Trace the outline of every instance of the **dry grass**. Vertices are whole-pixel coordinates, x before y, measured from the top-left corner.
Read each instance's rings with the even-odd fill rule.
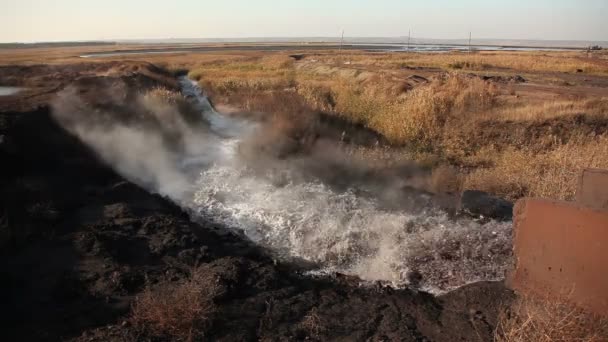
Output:
[[[204,336],[205,329],[214,311],[213,299],[215,294],[215,288],[213,279],[198,270],[194,270],[190,278],[176,283],[169,282],[146,288],[136,299],[132,308],[131,321],[135,327],[154,336],[163,337],[169,337],[175,340],[186,341],[191,341],[199,339]]]
[[[579,175],[584,168],[608,168],[608,136],[604,135],[596,138],[573,141],[548,151],[537,153],[525,150],[519,150],[513,147],[501,152],[489,149],[479,153],[492,165],[488,167],[475,169],[465,177],[464,187],[468,189],[477,189],[487,191],[511,199],[515,199],[525,196],[543,197],[566,200],[574,199]]]
[[[607,64],[605,60],[594,55],[589,58],[586,53],[580,52],[482,52],[471,54],[458,52],[439,54],[430,54],[408,53],[395,54],[385,53],[372,55],[367,53],[351,52],[341,58],[350,61],[352,65],[370,65],[395,69],[406,67],[422,67],[472,71],[507,70],[519,72],[541,72],[552,73],[557,72],[574,73],[581,69],[585,74],[601,75],[608,75]],[[339,59],[334,56],[320,56],[321,61],[331,63],[338,63]]]
[[[156,101],[157,100],[163,103],[175,105],[186,100],[181,93],[171,90],[164,87],[156,87],[149,91],[144,94],[144,99],[152,101]]]
[[[590,342],[599,342],[608,341],[608,319],[591,314],[580,308],[572,305],[566,299],[546,298],[542,299],[528,297],[519,299],[500,315],[499,322],[494,338],[498,342],[556,342],[560,341],[567,342],[573,341]]]
[[[523,135],[517,143],[507,135],[497,132],[496,136],[504,140],[486,140],[476,137],[475,130],[492,128],[491,122],[511,122],[544,125],[552,119],[577,115],[604,121],[608,115],[608,100],[599,98],[517,102],[512,96],[507,103],[500,96],[514,92],[506,84],[502,90],[498,84],[456,73],[436,78],[427,84],[417,86],[410,90],[401,86],[398,80],[384,72],[366,72],[330,66],[334,57],[320,56],[327,64],[297,67],[284,55],[262,58],[253,58],[236,63],[216,63],[190,73],[195,77],[200,77],[205,86],[221,99],[253,111],[288,114],[287,122],[306,114],[296,108],[304,105],[318,111],[334,114],[348,121],[361,124],[383,135],[393,145],[407,146],[414,156],[446,164],[440,160],[447,159],[455,179],[448,188],[471,188],[484,190],[512,199],[524,196],[543,196],[560,199],[572,199],[578,174],[583,167],[608,167],[605,135],[587,137],[575,127],[560,133],[569,136],[541,136],[529,141]],[[462,67],[483,68],[486,59],[491,59],[492,63],[506,67],[540,70],[554,68],[556,63],[570,67],[577,56],[500,54],[476,55],[447,54],[438,56],[423,56],[428,59],[423,65],[452,63],[455,58],[463,58],[467,62]],[[395,55],[352,54],[353,64],[385,66],[395,62]],[[540,60],[535,64],[528,64],[531,58]],[[459,166],[467,166],[463,172],[459,174]],[[417,55],[404,57],[416,61]],[[294,97],[294,91],[304,102]]]
[[[203,80],[206,86],[211,87],[216,93],[216,95],[229,96],[239,92],[258,92],[270,90],[278,90],[293,86],[293,63],[292,59],[285,55],[273,55],[255,59],[248,59],[240,61],[211,63],[202,68],[190,70],[189,77],[198,80]]]
[[[595,98],[593,99],[567,100],[557,100],[532,103],[522,103],[499,109],[491,114],[493,119],[503,121],[534,121],[546,120],[570,115],[583,114],[591,116],[601,116],[608,117],[608,98]]]
[[[320,111],[331,112],[344,117],[349,121],[362,124],[382,134],[390,141],[395,144],[415,143],[420,144],[426,143],[439,134],[443,126],[451,116],[474,112],[485,109],[495,103],[496,91],[491,83],[454,74],[407,93],[381,78],[363,83],[356,83],[349,79],[339,77],[328,80],[300,70],[296,73],[290,60],[285,60],[286,56],[274,56],[276,57],[239,63],[223,64],[214,64],[204,68],[191,71],[190,76],[202,80],[204,86],[212,90],[213,94],[222,97],[227,101],[240,100],[240,105],[252,110],[251,98],[235,99],[233,95],[245,93],[249,98],[260,92],[279,91],[294,88],[310,107]]]
[[[488,108],[495,102],[496,96],[495,90],[491,84],[478,79],[467,80],[457,75],[453,75],[446,80],[435,81],[432,85],[419,87],[408,93],[395,102],[390,110],[375,115],[370,126],[387,137],[390,141],[396,144],[416,144],[428,148],[443,134],[444,127],[452,121],[467,120],[462,116],[468,116]]]
[[[586,167],[608,167],[607,133],[598,128],[608,121],[608,99],[576,96],[548,97],[537,96],[519,97],[513,84],[501,84],[466,75],[469,71],[500,72],[509,75],[522,72],[532,72],[549,75],[583,69],[585,74],[608,75],[607,61],[575,52],[405,54],[346,52],[339,61],[335,54],[321,53],[297,63],[284,54],[253,56],[230,62],[210,62],[190,71],[190,76],[199,79],[216,101],[230,103],[249,111],[271,113],[277,123],[299,122],[313,111],[328,113],[352,123],[361,124],[381,134],[394,146],[406,147],[409,155],[428,166],[448,165],[435,172],[437,180],[451,178],[447,185],[435,184],[438,188],[483,190],[512,199],[528,196],[539,196],[560,199],[573,199],[579,172]],[[430,77],[430,82],[412,86],[400,73],[404,66],[440,68],[453,71]]]
[[[445,78],[437,79],[428,85],[417,87],[410,91],[396,88],[390,83],[381,78],[361,83],[338,79],[333,82],[321,82],[305,79],[298,82],[297,91],[312,108],[340,116],[348,121],[361,124],[383,135],[394,145],[415,145],[420,148],[427,148],[442,134],[444,126],[450,121],[463,119],[463,116],[468,116],[491,107],[495,103],[497,94],[495,87],[491,83],[477,79],[472,79],[452,73]]]

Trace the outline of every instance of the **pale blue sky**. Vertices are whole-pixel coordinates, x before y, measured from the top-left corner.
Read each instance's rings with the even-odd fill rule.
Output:
[[[608,0],[384,0],[170,0],[0,0],[0,42],[113,39],[178,38],[292,37],[335,36],[344,28],[347,36],[407,36],[408,28],[412,28],[413,36],[428,38],[465,38],[470,30],[478,38],[581,40],[608,40]]]

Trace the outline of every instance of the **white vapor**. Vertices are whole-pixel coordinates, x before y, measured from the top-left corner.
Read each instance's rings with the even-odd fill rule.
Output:
[[[293,160],[270,160],[261,171],[251,167],[252,158],[242,158],[239,149],[245,138],[259,133],[257,123],[215,112],[196,84],[185,78],[181,78],[182,91],[200,112],[202,125],[194,125],[186,122],[174,107],[143,97],[131,109],[137,113],[154,119],[156,125],[134,123],[127,120],[97,120],[92,118],[91,109],[73,92],[65,91],[54,105],[55,117],[70,131],[91,147],[123,176],[153,191],[167,196],[191,212],[231,228],[241,230],[252,240],[268,248],[278,256],[286,259],[299,258],[316,264],[318,272],[339,272],[357,276],[364,280],[386,282],[398,287],[410,285],[438,294],[478,281],[503,279],[511,260],[511,224],[495,222],[480,223],[470,219],[453,220],[445,212],[431,208],[416,211],[384,209],[374,197],[360,195],[356,185],[338,190],[317,177],[302,177],[308,163],[319,163],[323,160],[312,157]],[[389,184],[383,190],[394,191]]]

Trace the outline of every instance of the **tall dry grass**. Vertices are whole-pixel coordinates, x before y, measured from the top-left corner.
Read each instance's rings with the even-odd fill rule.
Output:
[[[178,282],[167,282],[147,287],[136,299],[133,305],[130,320],[134,327],[152,336],[169,338],[180,341],[193,341],[202,339],[214,311],[213,299],[216,291],[214,280],[207,274],[195,269],[189,278]]]
[[[484,53],[469,55],[456,53],[439,55],[346,53],[342,60],[352,61],[348,66],[339,65],[335,55],[318,55],[315,63],[297,64],[284,54],[209,65],[191,72],[215,98],[251,111],[288,114],[284,121],[288,122],[313,110],[337,116],[349,122],[363,125],[381,134],[394,146],[406,147],[408,154],[428,166],[449,165],[462,188],[483,190],[512,199],[528,196],[573,199],[579,172],[586,167],[608,168],[608,132],[600,128],[608,122],[608,102],[606,98],[523,99],[513,96],[508,84],[499,84],[458,72],[438,74],[425,84],[408,87],[391,72],[406,65],[431,66],[454,69],[453,63],[463,62],[462,68],[480,69],[497,67],[523,71],[566,71],[583,66],[586,72],[598,72],[596,59],[585,62],[577,53]]]
[[[393,104],[392,110],[374,117],[372,127],[383,133],[393,142],[399,144],[415,144],[431,145],[442,136],[444,127],[452,121],[466,120],[465,116],[490,108],[496,100],[496,93],[492,84],[478,79],[469,80],[457,75],[453,75],[446,80],[435,81],[431,85],[419,87],[405,94],[398,102]]]
[[[543,152],[535,152],[527,150],[520,150],[513,146],[503,151],[487,149],[479,153],[491,164],[487,167],[480,167],[473,170],[465,176],[464,187],[470,189],[477,189],[487,191],[511,199],[515,199],[525,196],[542,197],[566,200],[574,199],[578,183],[579,176],[584,168],[603,168],[608,169],[608,136],[604,135],[593,138],[582,138]]]
[[[608,318],[595,315],[570,303],[566,298],[539,298],[528,296],[518,298],[512,305],[501,313],[495,335],[495,342],[572,342],[576,341],[585,342],[601,342],[608,341]]]
[[[514,104],[510,106],[501,108],[489,114],[490,116],[486,118],[502,121],[540,121],[572,115],[582,114],[596,117],[601,116],[608,117],[608,98],[594,98],[592,99],[584,99],[574,100],[570,99],[562,100],[555,100],[527,103]]]
[[[452,73],[445,78],[435,80],[428,85],[418,87],[408,92],[399,92],[380,80],[376,83],[358,84],[341,80],[326,85],[308,82],[298,87],[298,92],[316,109],[335,113],[350,121],[362,124],[380,133],[395,145],[416,145],[422,148],[428,148],[442,133],[445,126],[449,121],[460,120],[464,117],[489,108],[496,102],[497,90],[491,83],[476,78],[472,79]]]
[[[294,79],[293,60],[285,55],[271,55],[256,59],[249,59],[240,61],[212,63],[204,66],[206,67],[192,69],[189,73],[189,77],[196,80],[202,80],[207,87],[212,89],[217,95],[224,96],[229,96],[241,92],[258,92],[274,90],[280,90],[285,88],[294,86]]]

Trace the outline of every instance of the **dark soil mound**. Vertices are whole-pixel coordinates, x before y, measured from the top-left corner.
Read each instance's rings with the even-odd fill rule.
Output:
[[[172,89],[177,89],[177,82],[170,73],[149,63],[133,62],[120,62],[88,63],[48,65],[16,65],[0,66],[0,84],[4,86],[14,86],[26,88],[16,96],[0,97],[0,112],[8,112],[17,110],[21,112],[34,110],[49,103],[57,92],[74,82],[78,82],[83,79],[94,78],[96,83],[105,77],[120,77],[139,80],[135,84],[147,86],[159,84]]]
[[[67,133],[53,119],[46,105],[28,112],[0,111],[0,245],[0,266],[2,273],[0,284],[0,313],[6,340],[65,340],[95,341],[175,340],[175,336],[143,328],[128,319],[135,298],[145,293],[147,286],[178,283],[187,278],[195,266],[213,280],[212,312],[194,339],[234,341],[249,340],[388,340],[411,341],[464,341],[491,340],[500,304],[510,299],[510,294],[501,283],[475,284],[439,298],[409,290],[395,290],[383,287],[361,287],[358,280],[343,276],[317,279],[300,276],[297,267],[276,262],[244,238],[225,229],[205,222],[193,223],[185,213],[166,199],[154,195],[123,179],[105,165],[82,143]],[[164,81],[166,74],[160,71],[155,75],[127,72],[118,76],[131,87],[147,88],[159,85],[170,87],[173,81]],[[80,65],[75,78],[87,83],[92,93],[107,80],[90,78],[87,67]],[[148,65],[145,72],[155,72]]]

